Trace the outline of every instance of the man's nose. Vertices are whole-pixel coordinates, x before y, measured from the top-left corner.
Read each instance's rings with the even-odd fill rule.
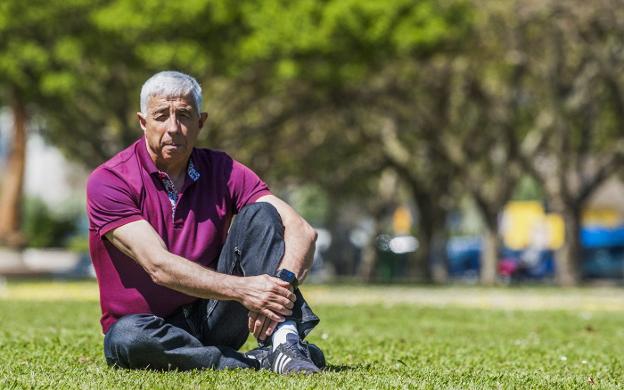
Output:
[[[180,129],[180,123],[175,114],[170,116],[167,125],[167,131],[170,132],[178,132]]]

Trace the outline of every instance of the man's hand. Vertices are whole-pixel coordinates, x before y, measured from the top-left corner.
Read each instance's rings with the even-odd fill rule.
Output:
[[[279,322],[271,320],[264,316],[264,315],[253,312],[249,312],[248,325],[249,330],[258,340],[263,341],[268,337],[271,336],[276,327]]]
[[[239,302],[251,312],[260,315],[276,324],[285,320],[285,316],[291,315],[293,304],[296,299],[295,295],[291,290],[292,288],[289,283],[278,278],[267,275],[261,275],[257,276],[244,277],[238,292],[240,296]],[[264,323],[269,321],[262,321]],[[258,333],[262,330],[261,328]]]
[[[250,311],[248,321],[248,328],[251,333],[259,340],[264,341],[267,337],[271,336],[273,332],[276,328],[279,322],[268,318],[264,315],[257,312]],[[292,285],[288,284],[289,291],[293,291]]]

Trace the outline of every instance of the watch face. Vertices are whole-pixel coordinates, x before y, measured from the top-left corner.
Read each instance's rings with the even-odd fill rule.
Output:
[[[294,273],[290,271],[285,269],[281,269],[276,276],[282,280],[287,282],[293,284],[297,281],[296,277]]]

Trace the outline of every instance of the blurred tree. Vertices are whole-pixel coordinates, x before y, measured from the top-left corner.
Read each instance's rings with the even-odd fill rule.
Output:
[[[194,75],[200,79],[211,73],[212,66],[219,66],[220,49],[227,48],[228,29],[240,31],[234,19],[229,19],[227,2],[212,1],[172,2],[156,0],[148,1],[119,0],[104,2],[90,8],[84,15],[90,27],[65,46],[65,55],[61,64],[63,71],[50,87],[52,93],[46,105],[46,136],[71,158],[91,167],[95,167],[142,135],[136,119],[136,113],[139,109],[139,94],[142,83],[155,72],[166,69],[177,69]]]
[[[446,244],[447,238],[446,217],[455,202],[455,167],[448,162],[443,151],[442,137],[448,122],[447,110],[448,86],[444,79],[444,57],[436,57],[430,60],[416,59],[394,64],[381,76],[384,81],[377,82],[382,88],[371,91],[370,95],[376,102],[367,106],[363,130],[367,132],[372,142],[379,145],[381,153],[405,184],[418,211],[417,230],[420,246],[417,254],[409,259],[409,276],[439,282],[446,280]]]
[[[13,118],[13,128],[6,172],[3,176],[0,200],[0,245],[17,246],[24,244],[24,238],[21,232],[21,205],[28,122],[32,112],[42,107],[42,98],[50,82],[58,76],[55,67],[56,60],[62,57],[64,44],[73,39],[79,33],[85,31],[85,20],[82,16],[83,12],[92,2],[84,0],[75,0],[60,2],[39,1],[25,2],[17,0],[7,0],[0,3],[0,88],[0,98],[3,103],[11,107]]]
[[[524,94],[525,104],[533,114],[527,129],[520,129],[527,142],[520,150],[524,165],[540,182],[548,198],[550,208],[562,214],[565,222],[565,242],[557,256],[557,279],[561,285],[575,285],[580,279],[580,269],[583,252],[580,240],[581,212],[588,199],[604,181],[624,166],[624,77],[624,45],[620,38],[624,32],[624,12],[620,1],[601,0],[593,2],[573,1],[563,3],[554,1],[519,4],[514,15],[526,23],[526,29],[515,31],[520,50],[512,54],[526,62],[529,72]]]
[[[74,212],[59,214],[50,209],[40,198],[26,198],[24,204],[23,230],[28,242],[29,247],[41,248],[48,247],[56,247],[65,246],[69,238],[76,233],[78,217]]]
[[[286,146],[286,151],[306,149],[316,139],[319,146],[308,161],[305,153],[296,153],[303,167],[320,168],[310,180],[327,181],[328,172],[347,171],[350,177],[367,184],[368,197],[382,199],[375,188],[380,167],[391,166],[408,186],[419,211],[420,258],[411,263],[410,271],[412,275],[422,274],[434,260],[444,258],[445,210],[449,207],[448,196],[450,176],[436,165],[436,145],[420,137],[422,132],[415,131],[411,145],[416,149],[407,151],[408,161],[395,158],[390,145],[393,132],[408,132],[412,129],[414,97],[415,82],[429,76],[421,76],[418,60],[431,57],[436,51],[449,51],[465,30],[468,13],[464,2],[392,1],[381,4],[351,0],[318,2],[310,1],[286,3],[278,1],[250,2],[248,18],[251,32],[242,45],[246,57],[260,63],[265,73],[261,79],[273,78],[272,83],[286,90],[288,106],[293,108],[286,118],[294,131],[294,144]],[[305,123],[312,118],[316,119],[327,114],[345,118],[347,125],[334,134],[330,128],[319,128],[307,133]],[[280,110],[276,103],[264,111],[276,119],[291,110]],[[340,183],[341,198],[352,192],[351,181]],[[279,149],[279,137],[274,137],[271,150]],[[257,112],[258,100],[251,98],[252,112]],[[329,159],[318,160],[320,156],[336,156]],[[423,273],[429,278],[433,273],[429,270]],[[319,165],[324,160],[331,164]],[[279,129],[276,122],[271,128]],[[255,114],[264,118],[268,115]]]
[[[212,125],[203,135],[202,143],[226,148],[238,158],[253,165],[262,174],[281,183],[313,181],[327,190],[331,206],[339,213],[341,205],[362,198],[361,205],[375,208],[379,173],[389,165],[409,187],[420,214],[421,261],[414,262],[413,271],[430,263],[432,246],[444,258],[444,221],[451,197],[449,183],[454,176],[447,166],[438,166],[441,154],[439,137],[429,138],[413,121],[421,111],[409,113],[420,96],[410,90],[426,91],[422,81],[435,73],[419,73],[420,61],[457,50],[470,16],[465,1],[395,0],[380,3],[345,0],[283,2],[278,0],[230,2],[219,0],[199,0],[181,3],[163,1],[114,0],[97,3],[66,19],[53,9],[35,8],[56,18],[45,26],[63,24],[75,34],[51,36],[46,46],[52,70],[40,78],[41,106],[37,109],[45,119],[45,135],[72,158],[94,167],[140,135],[135,120],[140,84],[153,72],[172,67],[193,74],[203,81]],[[408,164],[389,153],[392,132],[410,132],[408,154],[413,154]],[[427,98],[432,105],[444,95]],[[85,4],[71,1],[67,7]]]
[[[446,123],[440,130],[444,157],[455,169],[462,186],[471,196],[483,222],[484,232],[482,239],[480,262],[480,279],[482,284],[491,285],[496,282],[498,258],[500,254],[499,215],[512,196],[515,188],[523,173],[518,153],[520,140],[515,130],[523,124],[523,117],[527,114],[522,104],[521,88],[526,70],[526,64],[505,53],[517,51],[514,35],[509,32],[519,28],[516,21],[510,16],[514,12],[500,12],[501,4],[478,3],[473,34],[467,35],[462,52],[450,58],[444,76],[439,78],[449,84],[445,88],[447,96],[444,112]],[[507,4],[502,9],[508,11],[514,9]]]

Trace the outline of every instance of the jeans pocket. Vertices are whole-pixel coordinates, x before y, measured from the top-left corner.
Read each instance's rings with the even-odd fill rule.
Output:
[[[204,319],[207,322],[219,302],[218,300],[209,300],[206,311],[206,315]]]

